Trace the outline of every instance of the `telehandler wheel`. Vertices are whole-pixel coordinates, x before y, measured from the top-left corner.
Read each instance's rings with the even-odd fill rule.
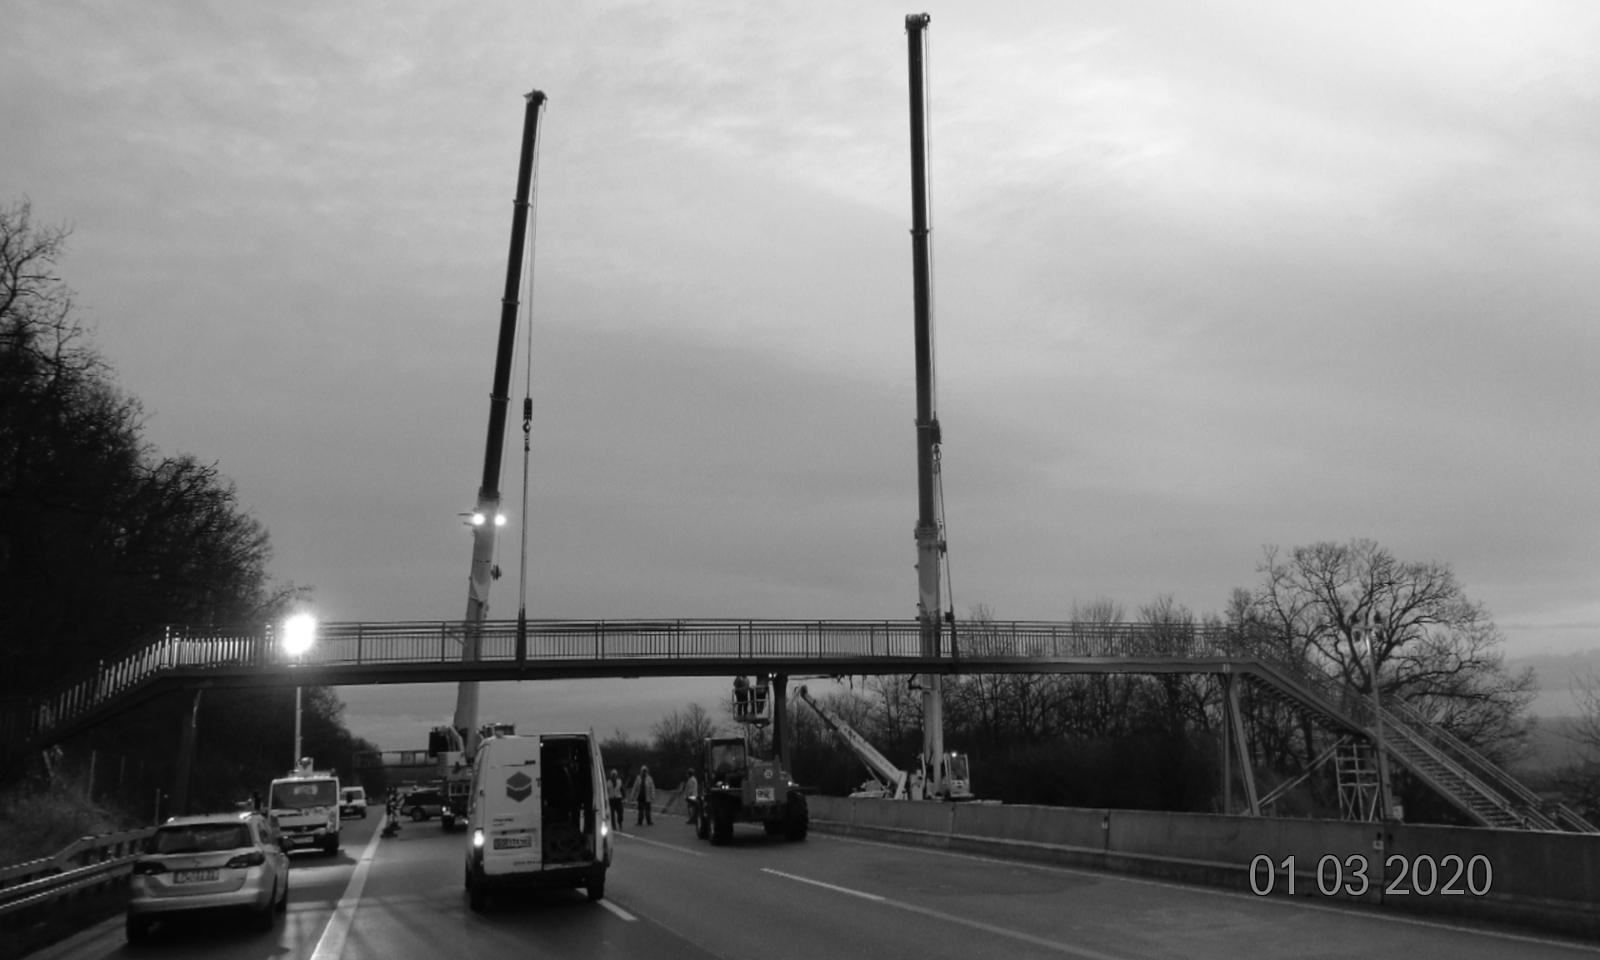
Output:
[[[728,803],[718,802],[712,808],[712,827],[710,840],[713,845],[726,845],[732,840],[734,811]]]
[[[809,825],[808,806],[804,794],[792,793],[789,798],[787,814],[784,823],[784,834],[786,839],[790,841],[803,841],[807,836]]]

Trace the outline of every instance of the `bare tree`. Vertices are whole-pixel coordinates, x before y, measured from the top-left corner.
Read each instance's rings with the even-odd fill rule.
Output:
[[[674,782],[677,774],[693,766],[702,742],[715,732],[715,724],[708,712],[698,703],[691,702],[681,710],[675,710],[652,725],[653,750],[664,782]]]
[[[1339,679],[1355,694],[1371,692],[1369,656],[1376,658],[1379,686],[1386,695],[1400,697],[1464,740],[1500,754],[1514,748],[1527,737],[1526,708],[1536,694],[1537,681],[1530,669],[1512,676],[1504,669],[1500,633],[1482,606],[1469,600],[1448,565],[1436,562],[1402,562],[1372,540],[1356,539],[1345,543],[1323,542],[1296,548],[1285,557],[1269,546],[1259,568],[1264,580],[1254,595],[1254,620],[1266,629],[1280,649]],[[1361,637],[1361,627],[1370,616],[1375,620],[1370,647]]]

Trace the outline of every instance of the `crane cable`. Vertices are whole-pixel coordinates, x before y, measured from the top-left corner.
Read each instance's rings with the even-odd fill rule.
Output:
[[[934,222],[932,174],[933,134],[931,119],[931,43],[928,31],[922,33],[923,51],[923,126],[928,162],[924,173],[926,193],[924,199],[928,212],[928,273],[930,380],[932,412],[936,441],[933,448],[933,478],[936,490],[941,561],[945,577],[952,656],[958,658],[960,649],[956,646],[954,593],[947,544],[947,526],[942,475],[942,429],[938,427],[937,330],[935,249],[932,226]]]
[[[523,456],[521,510],[519,518],[520,540],[519,579],[519,647],[526,615],[528,523],[528,501],[529,497],[532,402],[531,396],[532,334],[531,330],[534,271],[534,261],[537,250],[537,216],[539,157],[544,124],[540,123],[534,147],[529,216],[528,252],[523,265],[526,294],[523,301],[525,335],[523,341],[525,356],[525,393],[523,403]],[[542,116],[544,107],[542,103],[539,108]]]

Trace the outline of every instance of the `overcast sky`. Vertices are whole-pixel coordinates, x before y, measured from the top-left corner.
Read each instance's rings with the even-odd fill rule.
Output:
[[[315,613],[327,620],[450,619],[464,611],[470,536],[457,515],[472,508],[480,474],[524,93],[547,92],[534,251],[528,604],[531,617],[913,617],[916,512],[905,5],[875,3],[131,3],[12,0],[0,31],[0,203],[31,197],[37,219],[74,227],[65,273],[123,386],[147,404],[151,442],[217,462],[273,536],[275,577],[315,585]],[[1407,560],[1443,560],[1500,623],[1511,656],[1600,648],[1600,268],[1600,4],[1454,1],[1437,3],[975,3],[928,8],[939,399],[954,602],[1008,619],[1064,619],[1075,602],[1110,596],[1131,612],[1163,593],[1204,614],[1256,580],[1263,547],[1370,536]],[[489,687],[485,716],[641,732],[665,709],[721,688],[688,682]],[[345,690],[357,728],[398,750],[450,713],[454,689]],[[496,616],[516,616],[522,475],[516,427],[526,352],[517,361]]]

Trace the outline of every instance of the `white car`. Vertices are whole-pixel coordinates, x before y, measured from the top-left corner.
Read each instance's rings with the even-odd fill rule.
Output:
[[[257,930],[271,930],[277,913],[286,909],[289,884],[289,864],[275,829],[268,819],[253,811],[171,818],[147,840],[143,854],[133,865],[125,935],[131,944],[146,940],[153,924],[180,914],[231,910],[247,913]]]

